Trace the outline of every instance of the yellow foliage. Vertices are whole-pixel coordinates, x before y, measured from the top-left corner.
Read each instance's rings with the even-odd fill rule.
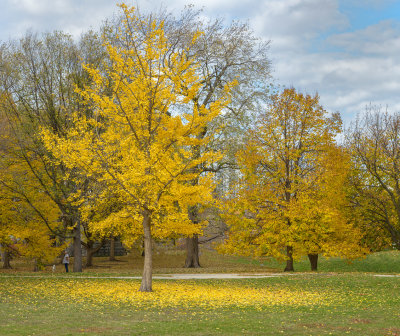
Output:
[[[56,300],[60,303],[67,302],[103,307],[107,305],[128,306],[139,310],[174,308],[192,308],[209,310],[233,307],[252,307],[259,308],[275,306],[298,306],[311,307],[315,305],[321,305],[328,306],[338,300],[342,300],[338,294],[326,291],[303,290],[292,288],[266,286],[262,288],[255,288],[227,283],[209,284],[202,284],[189,281],[181,282],[175,281],[161,282],[157,281],[153,293],[142,293],[136,290],[137,283],[123,280],[101,281],[101,286],[97,280],[89,279],[70,279],[66,280],[49,279],[30,282],[28,286],[22,284],[1,288],[7,282],[0,282],[0,287],[6,301],[24,305],[33,305],[40,300]]]
[[[46,130],[42,129],[42,138],[48,150],[70,169],[77,169],[103,187],[95,193],[97,200],[81,205],[87,219],[98,207],[113,208],[104,204],[113,202],[110,196],[122,203],[124,207],[113,210],[104,217],[92,218],[90,225],[93,231],[106,235],[116,230],[131,244],[144,232],[141,228],[145,213],[150,215],[153,236],[163,238],[175,234],[189,235],[201,233],[201,223],[195,225],[188,217],[187,208],[199,203],[206,203],[211,200],[212,182],[208,176],[200,177],[196,168],[220,158],[220,153],[211,151],[197,157],[193,157],[192,148],[205,145],[210,141],[209,137],[199,139],[198,135],[209,122],[218,116],[228,101],[230,85],[226,87],[226,96],[216,101],[208,108],[192,103],[201,88],[202,78],[198,73],[198,66],[185,50],[173,50],[163,30],[163,22],[152,21],[144,22],[135,17],[134,9],[121,4],[124,15],[124,29],[117,37],[118,43],[104,42],[110,60],[104,66],[106,70],[102,72],[88,65],[84,66],[91,79],[92,84],[77,90],[89,113],[84,115],[78,111],[72,115],[73,125],[65,138],[61,138]],[[192,38],[194,44],[200,33],[195,33]],[[191,182],[200,178],[198,186]]]
[[[28,178],[29,172],[28,168],[23,169],[23,181],[18,174],[18,169],[23,167],[22,162],[18,165],[8,166],[7,174],[1,174],[0,181],[0,190],[1,194],[0,203],[0,243],[5,245],[12,246],[12,250],[20,255],[29,259],[35,259],[38,265],[52,262],[65,246],[56,246],[56,238],[51,238],[52,230],[56,229],[60,224],[58,220],[60,215],[59,210],[46,195],[37,191],[37,186],[34,178]],[[7,175],[7,180],[2,180]],[[46,218],[42,218],[45,213]]]
[[[18,145],[18,140],[12,131],[15,115],[5,115],[5,110],[14,108],[11,96],[1,95],[0,100],[0,125],[0,212],[0,244],[7,246],[9,250],[26,258],[36,260],[37,265],[52,262],[65,246],[56,247],[56,239],[51,237],[52,233],[60,224],[60,212],[58,208],[48,195],[41,188],[40,182],[33,173],[20,151]],[[49,177],[45,174],[39,175],[43,172],[39,159],[32,155],[29,162],[40,178],[42,183],[47,183]]]
[[[242,178],[237,189],[224,206],[225,218],[230,227],[229,240],[219,248],[221,252],[254,255],[271,255],[280,259],[298,258],[304,255],[322,253],[329,256],[360,257],[365,252],[360,246],[361,233],[350,224],[346,216],[346,196],[344,184],[348,173],[349,159],[342,150],[335,145],[334,138],[340,129],[340,120],[336,117],[328,118],[320,105],[318,96],[304,96],[293,89],[286,89],[280,94],[273,96],[271,105],[262,117],[238,156],[242,174]],[[286,246],[293,249],[293,255],[287,255]]]

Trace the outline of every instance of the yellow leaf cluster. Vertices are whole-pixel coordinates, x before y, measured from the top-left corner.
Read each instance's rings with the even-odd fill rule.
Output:
[[[194,224],[188,217],[187,211],[188,207],[211,200],[212,180],[206,176],[199,176],[199,167],[219,159],[220,153],[211,151],[198,156],[194,155],[193,149],[205,145],[212,139],[198,136],[209,123],[220,114],[229,99],[230,84],[226,88],[226,95],[206,108],[194,102],[201,87],[202,78],[199,74],[198,66],[186,50],[174,50],[163,31],[163,22],[149,20],[145,22],[135,16],[134,9],[121,4],[124,15],[123,27],[116,41],[105,41],[109,60],[105,65],[106,71],[101,71],[88,65],[84,66],[91,79],[91,84],[77,91],[89,112],[76,111],[72,116],[73,125],[64,139],[42,129],[42,139],[48,150],[71,170],[77,169],[104,189],[96,192],[97,201],[81,204],[87,219],[94,210],[93,204],[105,204],[110,195],[123,204],[123,208],[114,210],[105,217],[94,219],[90,225],[93,230],[105,234],[116,230],[132,242],[140,232],[144,212],[150,213],[153,235],[162,238],[176,234],[189,235],[201,233],[201,224]],[[201,33],[197,33],[192,36],[193,43]]]
[[[339,120],[327,117],[326,113],[320,105],[318,96],[305,96],[292,89],[286,89],[280,94],[273,96],[271,105],[262,117],[238,157],[241,166],[242,178],[237,188],[224,207],[225,218],[230,227],[229,240],[219,250],[226,253],[237,253],[260,256],[271,255],[283,260],[287,258],[286,247],[292,247],[294,260],[304,255],[322,253],[328,255],[354,258],[362,256],[365,252],[360,246],[361,233],[349,222],[345,212],[346,204],[345,182],[349,171],[349,157],[335,144],[334,137],[340,129]]]

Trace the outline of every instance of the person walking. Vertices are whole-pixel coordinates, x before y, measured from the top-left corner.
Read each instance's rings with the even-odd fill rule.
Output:
[[[64,258],[63,259],[63,263],[65,267],[66,272],[69,272],[68,268],[69,264],[69,258],[70,258],[67,250],[65,250]]]

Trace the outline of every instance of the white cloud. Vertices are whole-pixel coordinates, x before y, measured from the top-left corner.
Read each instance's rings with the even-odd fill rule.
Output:
[[[347,54],[332,53],[318,54],[305,54],[298,54],[295,59],[285,57],[278,60],[276,64],[276,74],[280,76],[278,82],[288,85],[292,85],[300,90],[312,93],[318,91],[321,97],[321,102],[329,111],[340,111],[345,119],[349,120],[362,110],[370,103],[377,104],[387,104],[391,106],[398,106],[398,93],[400,89],[400,65],[395,58],[362,55],[357,57]]]
[[[327,40],[331,44],[353,53],[366,54],[392,55],[400,53],[400,23],[392,20],[386,20],[374,25],[369,26],[364,29],[353,32],[340,34],[331,37]]]
[[[398,59],[400,52],[400,23],[396,21],[383,21],[354,32],[344,32],[350,25],[349,19],[340,10],[339,4],[344,4],[347,10],[352,6],[361,7],[367,4],[376,9],[382,8],[382,4],[391,4],[394,0],[252,0],[187,0],[198,8],[204,8],[203,17],[225,17],[227,22],[233,19],[247,20],[258,36],[271,41],[271,58],[276,82],[287,86],[292,85],[302,91],[313,93],[317,91],[321,94],[321,102],[329,111],[341,111],[348,120],[371,102],[400,109],[400,101],[397,101],[400,85],[400,63]],[[116,10],[115,4],[120,0],[6,0],[0,15],[0,40],[23,35],[27,28],[31,27],[36,31],[64,30],[76,36],[90,27],[97,27],[105,18],[109,18]],[[160,2],[149,0],[138,0],[139,6],[143,11],[156,11],[163,7],[173,11],[178,14],[188,2],[184,0],[175,0]],[[128,5],[135,5],[137,0],[128,0]]]
[[[67,0],[10,0],[11,5],[15,8],[28,14],[37,15],[49,13],[66,13],[70,12],[71,8],[71,3]]]
[[[115,4],[121,1],[115,0],[87,0],[83,1],[77,0],[6,0],[5,9],[0,15],[0,40],[6,40],[10,38],[17,38],[23,36],[27,29],[31,29],[38,32],[57,30],[62,30],[76,37],[86,30],[92,27],[97,28],[103,20],[110,17],[117,9]]]
[[[313,39],[323,32],[333,27],[338,28],[344,28],[348,23],[346,17],[339,12],[336,0],[272,0],[261,2],[263,5],[257,12],[251,22],[257,32],[261,34],[266,38],[272,40],[273,48],[286,49],[296,49],[308,47]]]
[[[343,115],[344,119],[349,120],[371,103],[382,104],[395,108],[399,108],[398,95],[400,84],[400,64],[398,57],[400,50],[400,23],[392,21],[384,21],[355,32],[342,33],[348,25],[347,19],[339,10],[337,1],[333,0],[288,0],[282,1],[275,0],[264,2],[263,10],[251,21],[258,33],[272,40],[271,49],[272,64],[277,82],[287,86],[294,86],[299,90],[311,93],[319,92],[322,104],[330,111],[340,111]],[[323,32],[331,36],[324,41],[320,37]]]

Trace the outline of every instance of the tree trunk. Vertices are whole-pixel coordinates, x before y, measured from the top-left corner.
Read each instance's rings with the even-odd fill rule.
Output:
[[[93,248],[94,244],[94,241],[88,241],[86,244],[86,262],[85,267],[89,267],[93,266],[93,258],[94,254],[100,250],[104,243],[103,241],[101,242],[100,243],[97,247]]]
[[[89,267],[93,266],[93,256],[96,251],[94,250],[96,249],[91,248],[87,248],[86,251],[86,262],[85,267]]]
[[[5,269],[10,269],[12,268],[10,263],[11,257],[10,253],[7,249],[6,247],[2,247],[0,244],[1,253],[1,257],[3,264],[2,268]]]
[[[141,256],[144,257],[145,255],[145,243],[143,239],[142,244],[142,249]]]
[[[310,263],[311,267],[311,271],[317,271],[318,258],[318,254],[308,254],[308,256]]]
[[[287,254],[288,260],[286,262],[286,266],[284,270],[286,272],[290,272],[294,271],[293,262],[293,247],[289,246],[287,246]]]
[[[110,252],[109,259],[110,261],[114,261],[116,260],[115,257],[115,237],[111,237],[110,242]]]
[[[185,268],[200,268],[199,255],[199,250],[198,235],[193,235],[193,237],[186,237],[186,252],[187,252],[185,264]],[[188,211],[189,217],[194,224],[199,224],[199,215],[198,206],[195,205],[189,208]],[[198,179],[193,180],[193,185],[198,184]]]
[[[400,231],[396,230],[393,230],[393,233],[391,230],[392,240],[392,244],[394,249],[400,250]]]
[[[152,292],[152,245],[151,226],[151,222],[150,213],[145,210],[143,219],[144,241],[144,265],[142,278],[141,285],[139,290],[143,292]]]
[[[199,268],[201,267],[199,261],[199,250],[198,239],[198,235],[194,235],[193,237],[187,237],[186,240],[186,246],[187,254],[185,264],[185,268]]]
[[[37,259],[34,259],[34,263],[33,272],[38,272],[39,271],[39,267]]]
[[[81,237],[81,232],[80,221],[78,220],[75,227],[73,231],[73,243],[74,255],[73,272],[82,272],[82,258]]]

